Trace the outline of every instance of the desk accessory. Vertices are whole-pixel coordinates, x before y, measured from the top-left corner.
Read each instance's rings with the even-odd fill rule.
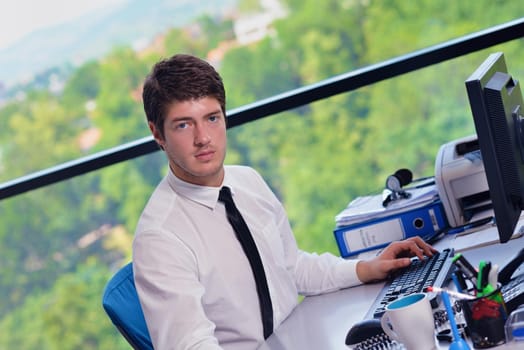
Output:
[[[505,330],[504,328],[507,317],[507,313],[500,286],[500,283],[496,289],[492,292],[470,300],[460,300],[459,302],[466,322],[473,347],[478,349],[494,347],[505,343]]]
[[[462,273],[465,278],[469,280],[476,286],[477,282],[477,276],[478,272],[477,271],[472,265],[464,256],[463,254],[459,253],[458,253],[454,255],[452,259],[453,263],[457,266],[458,270]]]
[[[348,257],[372,250],[380,249],[392,242],[415,236],[430,237],[448,227],[442,204],[439,200],[434,184],[429,186],[405,189],[410,194],[409,198],[398,199],[384,207],[382,203],[382,196],[378,194],[358,197],[351,201],[344,210],[335,217],[336,225],[334,232],[335,239],[342,257]]]
[[[510,313],[514,310],[520,305],[524,305],[524,273],[522,273],[505,284],[501,287],[506,306],[507,312]]]
[[[450,345],[449,350],[469,350],[470,348],[466,341],[462,338],[460,334],[455,320],[455,316],[453,311],[449,297],[448,292],[442,289],[440,292],[446,310],[453,335],[453,339]]]
[[[366,319],[355,324],[351,327],[346,336],[345,344],[354,350],[380,349],[389,350],[402,349],[402,345],[393,340],[383,331],[380,320],[376,319]]]
[[[402,188],[402,187],[411,183],[413,176],[412,172],[408,169],[403,168],[398,170],[393,174],[387,177],[385,188],[383,192],[383,206],[386,207],[390,204],[398,200],[410,198],[411,194]]]
[[[505,327],[506,339],[508,346],[515,349],[519,348],[524,349],[524,304],[518,308],[511,313],[506,323]]]
[[[498,280],[502,285],[502,291],[506,305],[507,311],[509,314],[520,305],[524,304],[524,272],[521,273],[514,276],[516,271],[520,268],[524,261],[524,248],[522,248],[506,265],[505,267],[501,269],[498,275]]]
[[[434,320],[432,309],[427,294],[423,293],[416,293],[398,299],[387,305],[386,310],[380,320],[384,332],[391,338],[403,344],[407,350],[431,350],[436,349],[436,344]]]
[[[450,258],[453,254],[453,250],[448,248],[422,260],[414,257],[410,266],[396,271],[386,280],[384,285],[369,309],[366,318],[380,318],[385,311],[386,305],[395,300],[406,295],[424,292],[425,286],[441,287],[447,284],[453,266]],[[437,308],[439,301],[436,294],[429,294],[430,303],[433,308]]]
[[[468,289],[467,284],[463,275],[460,271],[456,271],[451,274],[452,280],[458,292],[462,293],[464,291]]]
[[[470,219],[481,210],[482,206],[490,202],[489,194],[489,190],[484,169],[484,165],[480,156],[480,150],[477,135],[471,135],[445,143],[440,147],[435,160],[435,178],[440,198],[443,204],[450,227],[459,227],[469,223]]]
[[[475,296],[472,295],[459,292],[456,292],[442,288],[432,286],[428,286],[426,289],[427,292],[444,293],[447,295],[451,296],[459,300],[468,300],[475,299]]]

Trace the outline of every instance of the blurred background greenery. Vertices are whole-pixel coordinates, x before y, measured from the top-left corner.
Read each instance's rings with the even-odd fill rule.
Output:
[[[225,80],[229,110],[296,88],[519,18],[524,11],[524,5],[517,1],[484,0],[472,1],[448,1],[290,0],[272,1],[238,0],[228,12],[203,11],[183,22],[174,21],[139,49],[131,45],[117,44],[106,53],[76,65],[67,64],[50,67],[26,82],[1,89],[0,112],[0,182],[6,181],[150,135],[140,101],[142,80],[156,60],[184,51],[207,59],[216,66]],[[521,39],[479,52],[250,123],[230,130],[227,163],[249,164],[259,170],[284,203],[300,247],[309,251],[338,253],[333,234],[334,218],[355,196],[382,191],[386,176],[403,167],[410,168],[416,177],[433,176],[435,158],[440,144],[475,132],[463,82],[492,51],[504,51],[510,71],[517,77],[524,77],[524,43]],[[18,196],[0,201],[0,328],[0,349],[125,349],[130,348],[109,321],[100,304],[105,283],[116,270],[131,259],[131,244],[136,221],[151,192],[167,171],[165,156],[159,152]],[[246,23],[257,23],[258,37],[250,27],[240,26]]]

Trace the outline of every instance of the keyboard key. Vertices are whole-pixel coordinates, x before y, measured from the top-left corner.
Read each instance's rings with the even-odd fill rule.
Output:
[[[428,257],[421,261],[415,258],[410,266],[395,273],[386,283],[368,312],[367,318],[380,318],[385,311],[386,305],[402,296],[414,293],[423,292],[426,287],[433,286],[444,287],[447,282],[452,271],[453,266],[452,261],[453,249],[445,249],[432,257]],[[433,307],[437,306],[436,295],[430,300]]]

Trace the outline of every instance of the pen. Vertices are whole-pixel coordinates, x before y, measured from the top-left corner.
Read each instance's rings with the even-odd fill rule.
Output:
[[[471,280],[474,286],[478,285],[477,284],[477,271],[461,253],[457,253],[452,259],[452,262],[457,266],[467,279]]]
[[[494,287],[498,287],[498,274],[499,266],[496,264],[494,264],[489,272],[488,277],[488,283]]]
[[[482,226],[489,223],[493,221],[493,217],[490,216],[464,225],[447,230],[448,235],[449,234],[456,234],[464,232],[470,229]]]
[[[475,296],[468,294],[457,292],[442,288],[433,286],[428,286],[426,289],[427,292],[444,293],[445,291],[448,295],[460,300],[471,300],[476,298]]]
[[[462,293],[463,291],[468,289],[462,273],[460,271],[456,271],[451,274],[451,275],[453,282],[458,292]]]
[[[478,276],[476,288],[479,295],[477,296],[481,296],[486,292],[488,292],[488,277],[491,267],[491,263],[483,260],[481,260],[479,264],[478,272]]]
[[[479,274],[477,288],[477,297],[482,297],[486,296],[490,299],[495,301],[499,303],[504,303],[500,293],[494,293],[498,287],[496,279],[492,276],[496,276],[498,269],[498,265],[496,269],[491,269],[491,262],[487,261],[481,261],[479,265]],[[492,271],[495,270],[495,272]]]

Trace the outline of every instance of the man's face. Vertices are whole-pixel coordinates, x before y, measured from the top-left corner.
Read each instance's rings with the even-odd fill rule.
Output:
[[[200,185],[217,187],[221,185],[224,176],[223,163],[225,156],[227,143],[225,117],[222,112],[219,102],[213,97],[205,97],[199,99],[173,103],[169,109],[164,124],[164,130],[165,138],[163,138],[159,130],[149,121],[149,126],[156,140],[164,149],[168,157],[171,169],[177,177],[187,182]]]

